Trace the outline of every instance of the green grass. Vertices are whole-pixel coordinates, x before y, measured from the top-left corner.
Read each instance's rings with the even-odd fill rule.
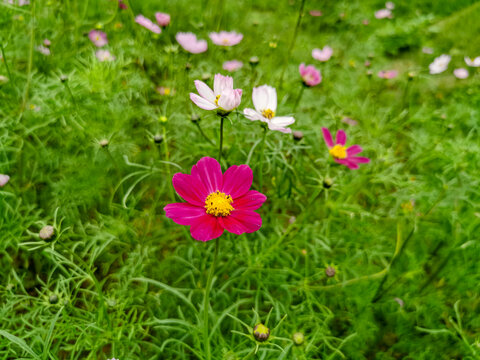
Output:
[[[479,235],[480,225],[480,76],[477,68],[469,68],[470,78],[457,81],[451,71],[464,66],[463,56],[480,56],[478,37],[478,4],[473,1],[397,1],[393,19],[376,20],[372,14],[385,5],[382,1],[307,2],[291,58],[288,53],[301,1],[129,1],[129,10],[119,11],[116,1],[34,1],[24,8],[0,2],[0,40],[3,51],[0,74],[9,80],[0,84],[0,174],[10,174],[10,182],[0,189],[0,359],[207,359],[205,329],[211,344],[211,359],[480,359]],[[198,108],[188,99],[195,79],[222,72],[222,62],[233,59],[244,61],[244,67],[233,74],[235,87],[244,89],[241,107],[225,123],[223,170],[233,164],[249,164],[255,174],[253,188],[259,190],[260,159],[264,157],[263,190],[269,199],[259,211],[264,223],[258,232],[239,236],[223,234],[210,295],[209,326],[205,328],[204,296],[216,241],[201,243],[192,239],[187,229],[166,218],[162,207],[172,202],[172,173],[187,172],[203,156],[218,157],[219,118]],[[264,83],[277,87],[284,67],[283,85],[277,89],[280,115],[294,114],[296,122],[291,129],[304,132],[301,142],[278,132],[267,132],[265,151],[261,153],[262,128],[243,117],[241,109],[252,106],[251,89]],[[321,132],[322,127],[347,130],[349,145],[360,144],[372,162],[354,171],[331,162]],[[237,30],[245,35],[240,45],[224,50],[210,43],[205,54],[187,55],[176,43],[174,36],[177,31],[192,31],[204,39],[216,29]],[[107,33],[114,63],[99,63],[86,33],[98,25]],[[172,25],[157,37],[132,21],[139,12],[152,19],[156,10],[172,14]],[[302,86],[297,68],[302,61],[322,70],[323,83],[305,91],[297,109],[292,111]],[[257,344],[249,334],[254,325],[268,320],[272,338],[253,354]],[[440,75],[428,75],[428,64],[441,53],[453,55],[448,70]],[[329,44],[335,55],[325,64],[311,59],[311,49]],[[55,225],[56,239],[45,242],[37,234],[44,225]],[[400,75],[391,81],[376,77],[378,70],[398,69]],[[44,56],[34,49],[46,38],[51,39],[51,56]],[[192,113],[201,116],[200,127],[214,145],[205,140],[191,119]],[[155,90],[159,85],[174,89],[173,96],[161,96]],[[305,343],[296,346],[291,338],[296,331],[305,334]],[[327,265],[338,269],[333,279],[324,275]],[[247,60],[258,55],[260,64],[252,70]],[[344,116],[357,120],[358,126],[342,123]],[[311,9],[323,10],[322,18],[308,15]],[[434,48],[433,56],[421,52],[423,45]],[[332,188],[323,188],[327,176],[333,180]],[[155,144],[153,135],[163,135],[163,143]],[[372,77],[363,63],[370,59]]]

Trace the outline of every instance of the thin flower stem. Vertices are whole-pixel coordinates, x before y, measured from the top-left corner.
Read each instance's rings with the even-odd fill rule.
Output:
[[[195,123],[195,124],[197,127],[200,133],[205,139],[206,140],[212,145],[215,145],[211,139],[207,137],[200,125],[198,121],[196,122]]]
[[[31,23],[30,45],[29,46],[29,55],[27,69],[27,82],[24,91],[23,99],[21,108],[20,113],[19,119],[21,118],[25,109],[29,94],[31,80],[32,78],[33,55],[34,51],[35,31],[36,26],[35,23],[35,7],[36,1],[32,1],[31,16],[32,16]]]
[[[292,40],[289,47],[287,55],[281,74],[278,88],[280,89],[282,86],[284,74],[289,61],[291,56],[292,50],[293,50],[300,25],[303,14],[304,7],[306,0],[302,0],[298,15],[297,21]]]
[[[8,65],[7,60],[4,49],[3,44],[0,44],[0,48],[4,64],[5,64],[6,69],[9,79],[10,85],[14,91],[15,90],[16,90],[15,80],[14,79]]]
[[[300,91],[293,108],[293,112],[295,112],[300,102],[303,95],[303,93],[305,89],[305,85],[302,84],[301,90]]]
[[[265,144],[266,140],[267,128],[266,126],[263,126],[263,130],[264,130],[263,134],[260,158],[259,180],[259,191],[262,192],[263,184],[263,173],[265,154]]]
[[[221,163],[223,146],[223,128],[225,116],[221,116],[220,126],[220,130],[219,147],[219,153],[218,158],[219,163]]]
[[[169,162],[169,151],[165,125],[163,128],[163,142],[164,148],[165,164],[167,172],[167,179],[171,179],[171,172]],[[172,186],[169,186],[171,200],[175,202],[175,194]]]
[[[211,355],[209,329],[209,324],[208,326],[209,318],[209,313],[210,299],[209,299],[213,277],[217,263],[218,256],[219,250],[219,237],[215,241],[215,246],[213,262],[210,269],[208,276],[205,290],[204,307],[204,320],[203,325],[205,346],[206,360],[211,360]]]

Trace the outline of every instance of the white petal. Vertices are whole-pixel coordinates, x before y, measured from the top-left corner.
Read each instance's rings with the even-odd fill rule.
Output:
[[[268,101],[267,108],[273,111],[274,112],[276,112],[277,106],[277,96],[276,89],[270,86],[267,86],[268,94]]]
[[[213,92],[204,82],[197,80],[194,81],[197,90],[200,96],[212,103],[214,103],[216,98]]]
[[[290,133],[293,131],[289,128],[282,127],[280,126],[275,126],[270,122],[269,121],[268,126],[270,130],[279,131],[283,133]]]
[[[252,94],[252,98],[255,109],[259,112],[261,112],[266,109],[267,109],[268,103],[268,94],[267,85],[264,85],[253,89]]]
[[[292,117],[275,117],[270,120],[271,125],[277,127],[282,127],[290,125],[294,123],[295,121],[296,120]]]
[[[214,78],[214,94],[216,95],[220,95],[226,90],[233,90],[233,78],[228,76],[224,76],[220,74],[216,74]]]
[[[196,94],[192,93],[190,93],[190,99],[199,107],[205,110],[213,110],[217,108],[218,107],[214,104],[209,102],[205,99]]]
[[[222,109],[227,111],[231,111],[237,107],[237,100],[238,96],[236,94],[234,90],[224,90],[221,95],[218,101],[218,106]]]
[[[244,110],[244,116],[250,120],[255,121],[259,120],[264,121],[265,121],[262,115],[253,109],[247,108],[245,109]]]

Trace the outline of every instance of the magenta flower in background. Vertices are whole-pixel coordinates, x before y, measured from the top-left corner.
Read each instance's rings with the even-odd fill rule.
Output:
[[[135,19],[135,22],[149,30],[154,33],[159,34],[161,33],[161,29],[158,25],[154,24],[151,20],[147,18],[142,15],[138,15]]]
[[[165,13],[158,12],[154,14],[157,22],[160,27],[165,27],[169,25],[171,20],[170,15]]]
[[[198,40],[195,34],[189,32],[185,33],[180,32],[176,34],[176,38],[177,42],[181,45],[184,50],[190,53],[194,54],[203,53],[208,49],[208,45],[206,40]]]
[[[468,70],[464,68],[458,68],[453,71],[454,76],[459,79],[464,79],[468,78],[469,74]]]
[[[107,50],[99,49],[101,50],[97,50],[95,54],[97,58],[100,62],[110,62],[115,60],[115,57]]]
[[[2,187],[6,185],[9,181],[10,180],[10,176],[4,174],[0,174],[0,187]]]
[[[229,113],[240,105],[242,94],[242,89],[233,89],[233,78],[228,76],[224,76],[220,74],[216,74],[214,78],[214,89],[213,91],[203,82],[199,80],[195,80],[194,82],[199,95],[192,93],[190,95],[191,100],[199,107],[205,110],[218,110],[222,113]]]
[[[390,18],[392,17],[392,13],[390,9],[382,9],[375,12],[375,18],[379,19]]]
[[[316,60],[320,61],[325,62],[329,60],[333,54],[333,50],[331,47],[327,46],[326,46],[322,49],[320,49],[316,48],[312,50],[312,57]]]
[[[285,127],[292,124],[296,121],[293,117],[284,116],[280,117],[276,116],[277,102],[277,96],[276,89],[268,85],[264,85],[259,87],[253,88],[252,98],[255,109],[248,108],[244,109],[244,116],[253,121],[259,120],[267,124],[270,130],[274,130],[286,133],[290,133],[293,131],[289,128]]]
[[[209,36],[213,43],[220,46],[232,46],[236,45],[241,42],[243,38],[243,34],[238,33],[234,31],[230,32],[224,31],[222,31],[218,33],[214,32],[210,33]]]
[[[310,10],[309,13],[312,17],[319,17],[323,15],[322,11],[318,10]]]
[[[176,192],[187,202],[169,204],[164,208],[167,217],[180,225],[190,226],[190,231],[193,238],[200,241],[208,241],[220,237],[225,230],[238,235],[255,232],[262,226],[262,220],[260,216],[255,210],[259,209],[266,200],[266,196],[256,190],[250,190],[253,179],[253,173],[249,165],[231,166],[223,175],[218,161],[209,157],[203,157],[192,168],[190,175],[178,173],[173,176],[172,182]]]
[[[125,4],[123,0],[118,0],[118,5],[120,9],[124,10],[128,8],[129,7]]]
[[[434,59],[434,60],[429,66],[430,74],[438,74],[444,72],[448,67],[451,58],[449,55],[443,54],[438,57]]]
[[[329,150],[330,155],[334,158],[334,161],[338,163],[346,166],[350,169],[357,169],[359,168],[358,164],[363,163],[369,163],[371,159],[364,157],[357,157],[355,156],[364,150],[358,145],[354,145],[347,148],[345,146],[346,141],[347,137],[345,132],[342,130],[338,130],[336,135],[335,144],[333,141],[332,136],[330,132],[327,128],[322,128],[323,136],[326,144]]]
[[[318,85],[322,80],[321,74],[319,70],[318,70],[312,65],[305,66],[304,62],[299,67],[299,71],[305,85],[309,87],[312,87]]]
[[[464,59],[466,64],[471,67],[480,67],[480,56],[473,59],[473,60],[469,57],[465,57]]]
[[[385,5],[386,9],[391,10],[393,10],[395,8],[395,4],[393,2],[389,1],[385,3]]]
[[[392,79],[398,76],[398,71],[396,70],[383,70],[378,72],[378,76],[381,78],[388,79]]]
[[[243,63],[241,61],[235,60],[230,60],[232,61],[227,61],[223,63],[223,69],[227,71],[232,72],[236,71],[243,67]]]
[[[98,47],[102,47],[108,44],[107,36],[106,33],[98,30],[91,30],[88,35],[89,39],[92,41],[94,45]]]

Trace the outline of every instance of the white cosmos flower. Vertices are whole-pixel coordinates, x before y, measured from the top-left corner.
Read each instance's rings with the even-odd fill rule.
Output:
[[[242,94],[242,89],[233,89],[233,78],[228,76],[224,76],[220,74],[216,74],[214,78],[214,87],[213,91],[203,82],[199,80],[195,80],[194,82],[199,95],[190,92],[190,99],[199,107],[205,110],[216,110],[222,113],[229,113],[240,105]]]
[[[252,94],[252,98],[255,109],[245,108],[244,113],[245,117],[253,121],[259,120],[266,123],[270,130],[274,130],[286,133],[290,133],[293,131],[285,126],[293,124],[296,120],[292,117],[281,116],[283,117],[276,116],[277,104],[277,96],[276,89],[267,85],[262,85],[262,86],[254,88]]]
[[[438,74],[444,72],[448,67],[449,61],[450,63],[451,58],[449,55],[443,54],[436,58],[435,58],[433,62],[429,65],[430,73],[431,74]]]
[[[469,57],[465,57],[464,59],[466,64],[471,67],[480,67],[480,56],[473,59],[473,60]]]

